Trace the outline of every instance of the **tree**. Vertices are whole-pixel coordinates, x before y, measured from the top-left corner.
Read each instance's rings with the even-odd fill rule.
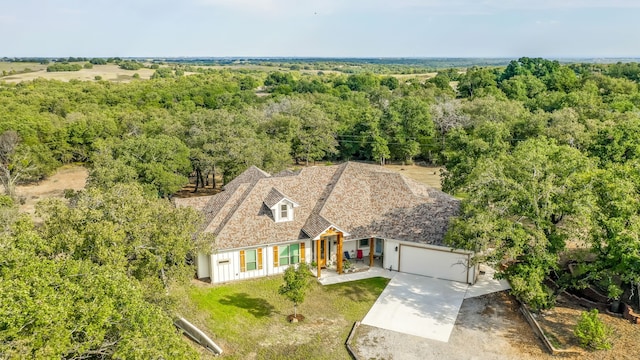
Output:
[[[172,280],[188,278],[191,274],[192,269],[186,262],[187,258],[196,251],[199,242],[194,242],[193,236],[201,219],[194,210],[185,208],[176,208],[166,200],[146,196],[142,187],[138,184],[118,184],[107,190],[92,188],[77,194],[67,205],[59,199],[48,199],[40,202],[36,212],[45,220],[40,232],[47,242],[45,256],[88,260],[98,265],[112,267],[138,280],[143,284],[161,293]]]
[[[511,153],[480,160],[472,173],[468,185],[464,188],[470,196],[463,201],[462,215],[453,221],[446,242],[456,247],[461,247],[476,251],[479,259],[506,265],[498,274],[509,279],[515,296],[535,309],[547,308],[553,304],[554,294],[542,283],[550,271],[556,269],[560,252],[565,249],[565,242],[569,239],[573,241],[586,240],[588,233],[590,212],[593,207],[592,196],[588,185],[590,172],[593,168],[591,161],[577,150],[566,146],[560,146],[549,140],[542,138],[527,140],[517,145]]]
[[[55,160],[52,159],[49,151],[42,145],[38,144],[31,147],[21,142],[20,137],[16,131],[8,130],[0,135],[0,177],[5,193],[14,199],[16,198],[15,187],[19,182],[40,179],[52,171],[56,164]]]
[[[303,302],[307,291],[309,287],[309,280],[310,272],[308,264],[304,262],[295,265],[291,265],[285,270],[283,278],[284,282],[279,289],[279,294],[284,296],[294,303],[294,318],[297,318],[297,306]]]
[[[487,68],[480,68],[475,66],[467,70],[467,72],[461,78],[458,87],[458,91],[462,97],[466,97],[473,98],[480,89],[491,87],[496,87],[497,84],[495,72],[491,69]]]
[[[332,155],[337,153],[337,144],[336,135],[337,123],[318,107],[307,102],[298,100],[299,101],[287,101],[272,105],[278,109],[267,110],[270,116],[278,114],[285,114],[297,118],[297,120],[291,119],[287,120],[283,125],[293,126],[295,136],[293,137],[291,149],[293,157],[297,162],[304,160],[308,166],[309,161],[319,160],[328,155]],[[289,131],[285,128],[281,128],[284,135]]]
[[[175,137],[164,135],[153,137],[142,136],[129,138],[121,142],[115,139],[97,144],[101,150],[95,160],[102,166],[95,168],[91,175],[90,182],[109,186],[119,179],[128,182],[131,177],[131,168],[135,172],[139,181],[144,184],[148,184],[154,187],[160,196],[168,196],[180,190],[189,181],[186,176],[191,168],[189,158],[190,152],[184,143]],[[105,165],[116,166],[123,172],[113,173],[104,168]]]
[[[12,224],[9,234],[0,234],[0,291],[3,300],[0,304],[0,354],[8,358],[61,358],[70,359],[93,358],[162,358],[191,359],[197,356],[193,349],[184,341],[173,325],[171,317],[157,304],[150,303],[139,281],[128,276],[116,267],[99,265],[89,260],[62,253],[50,256],[49,241],[38,232],[29,218],[24,216]]]
[[[390,137],[389,148],[392,157],[411,163],[414,157],[420,154],[421,149],[421,145],[431,140],[434,133],[434,125],[431,119],[431,115],[429,106],[425,101],[412,97],[407,98],[401,98],[393,100],[387,109],[385,109],[381,124],[381,128]]]
[[[590,279],[603,280],[611,286],[614,293],[618,290],[618,296],[610,295],[611,299],[617,299],[620,294],[620,284],[630,285],[632,289],[640,287],[640,202],[637,195],[640,191],[640,176],[637,171],[640,164],[637,160],[630,161],[625,164],[612,164],[594,174],[592,183],[596,206],[592,219],[594,225],[591,229],[591,251],[595,256],[595,261],[587,264]]]
[[[446,148],[446,136],[449,131],[455,128],[464,128],[471,124],[470,116],[462,112],[460,102],[456,100],[445,100],[431,106],[431,115],[435,127],[441,140],[439,147],[440,152]]]
[[[15,156],[16,148],[19,142],[19,137],[16,131],[5,131],[0,137],[0,169],[2,172],[0,176],[6,194],[8,194],[11,198],[15,198],[15,185],[24,172],[29,170],[29,166],[28,161],[22,160],[16,161]]]

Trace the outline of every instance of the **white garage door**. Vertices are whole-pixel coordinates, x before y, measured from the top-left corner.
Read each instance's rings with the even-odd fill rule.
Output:
[[[433,277],[441,279],[457,281],[465,283],[473,282],[472,273],[472,269],[468,269],[467,264],[469,259],[467,254],[463,254],[446,251],[437,250],[407,245],[401,245],[399,259],[399,271],[407,273]]]

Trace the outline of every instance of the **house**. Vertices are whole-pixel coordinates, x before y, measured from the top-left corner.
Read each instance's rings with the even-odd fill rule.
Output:
[[[206,219],[203,231],[215,234],[215,243],[209,254],[201,253],[197,255],[197,277],[216,283],[260,277],[281,273],[290,265],[302,262],[311,263],[317,276],[321,276],[321,270],[333,264],[339,274],[343,272],[343,253],[360,254],[369,265],[374,265],[374,256],[387,269],[474,284],[478,271],[471,263],[472,252],[452,249],[442,244],[450,218],[459,212],[459,201],[449,195],[379,166],[353,162],[347,162],[339,165],[308,167],[296,172],[286,171],[271,175],[253,166],[225,186],[222,192],[209,197],[185,199],[176,199],[176,206],[191,206],[203,212]]]

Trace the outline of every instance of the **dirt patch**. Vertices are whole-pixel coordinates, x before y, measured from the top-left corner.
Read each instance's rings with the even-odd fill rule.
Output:
[[[88,175],[88,170],[80,166],[66,166],[61,168],[52,176],[37,183],[21,186],[17,186],[16,191],[19,197],[24,199],[24,203],[20,205],[20,211],[35,214],[35,204],[42,199],[54,197],[63,198],[65,189],[80,190],[84,189]]]
[[[573,332],[575,326],[581,313],[589,310],[573,303],[569,299],[564,296],[560,295],[557,300],[557,305],[554,309],[544,312],[536,317],[536,319],[547,336],[554,342],[554,346],[564,349],[579,349],[579,343]],[[577,359],[601,359],[605,360],[610,359],[638,359],[640,356],[640,326],[631,323],[623,318],[601,313],[599,316],[602,321],[613,329],[612,344],[612,349],[607,351],[585,352],[581,357],[574,357]]]
[[[542,345],[531,331],[528,324],[518,310],[518,303],[504,291],[479,297],[464,300],[457,318],[455,326],[448,343],[408,335],[363,325],[358,328],[353,345],[358,356],[363,359],[473,359],[482,360],[515,359],[553,359],[543,351]]]

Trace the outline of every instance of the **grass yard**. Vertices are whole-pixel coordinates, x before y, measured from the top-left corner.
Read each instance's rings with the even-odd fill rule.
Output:
[[[414,180],[425,184],[437,189],[441,189],[441,178],[440,173],[443,168],[439,167],[432,167],[417,165],[400,165],[386,164],[385,167],[386,168],[396,171]]]
[[[354,322],[363,318],[381,293],[388,282],[386,278],[375,278],[327,286],[322,286],[313,280],[304,302],[298,306],[298,313],[305,316],[305,321],[293,324],[287,322],[286,316],[293,313],[293,304],[278,294],[278,288],[283,282],[281,276],[270,277],[222,285],[203,285],[199,283],[191,286],[188,291],[190,315],[184,314],[187,318],[203,328],[225,352],[224,357],[235,359],[350,359],[344,343]]]

